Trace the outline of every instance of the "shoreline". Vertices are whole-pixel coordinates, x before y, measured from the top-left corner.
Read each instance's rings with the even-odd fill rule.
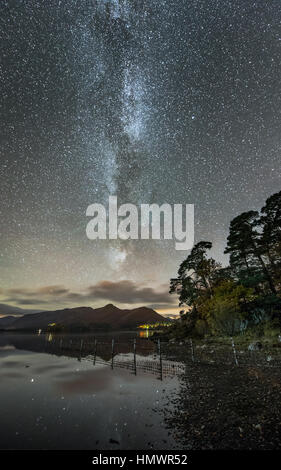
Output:
[[[191,450],[216,449],[246,450],[251,449],[281,449],[281,413],[280,406],[281,374],[280,367],[258,361],[252,356],[252,360],[237,366],[228,362],[227,350],[225,353],[225,362],[192,361],[189,355],[185,356],[184,361],[186,366],[185,371],[181,378],[181,385],[178,397],[173,400],[175,412],[166,414],[166,421],[172,432],[176,434],[183,447]],[[177,354],[174,347],[167,356]]]

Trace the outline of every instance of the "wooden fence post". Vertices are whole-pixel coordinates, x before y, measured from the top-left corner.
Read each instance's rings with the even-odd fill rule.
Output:
[[[113,370],[114,353],[114,339],[112,339],[112,357],[111,366]]]
[[[236,351],[234,341],[232,337],[231,338],[233,352],[235,363],[238,367],[239,364],[238,363]]]
[[[133,344],[134,360],[134,369],[135,375],[137,375],[137,371],[136,358],[136,340],[135,338]]]
[[[162,359],[161,342],[160,338],[159,340],[158,338],[158,350],[159,354],[160,368],[160,380],[163,380],[163,376]]]
[[[94,366],[96,362],[97,345],[97,341],[95,338],[94,347]]]

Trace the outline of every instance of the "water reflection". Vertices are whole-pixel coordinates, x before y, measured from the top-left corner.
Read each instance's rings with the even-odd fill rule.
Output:
[[[178,380],[176,376],[159,381],[157,376],[139,373],[136,377],[127,368],[110,367],[110,350],[103,344],[97,356],[98,360],[94,366],[88,350],[94,339],[84,336],[67,336],[54,338],[50,341],[43,335],[1,334],[0,339],[0,424],[1,448],[54,449],[155,449],[176,448],[176,443],[166,429],[162,411],[170,407],[168,397],[178,391]],[[133,354],[131,347],[133,336],[121,335],[116,342],[115,361],[131,361]],[[137,360],[149,361],[155,352],[155,346],[149,342],[144,348],[137,342]],[[109,337],[99,336],[100,343],[110,343]],[[81,344],[83,338],[83,351],[77,350]],[[72,349],[64,349],[64,345],[71,345]]]
[[[154,331],[148,329],[144,329],[137,332],[139,333],[139,337],[142,338],[148,338],[152,336],[153,336],[154,332]]]
[[[154,374],[158,376],[161,380],[168,375],[174,375],[184,372],[184,364],[173,361],[168,361],[163,358],[157,345],[152,341],[148,339],[137,338],[134,334],[123,333],[113,339],[108,335],[101,334],[95,338],[91,335],[61,335],[49,333],[45,335],[27,335],[23,334],[5,335],[0,335],[0,343],[2,342],[2,347],[14,347],[19,350],[27,350],[37,352],[44,352],[61,356],[76,358],[80,361],[85,360],[91,361],[94,365],[101,364],[111,366],[111,368],[126,368],[136,375],[138,372]],[[3,344],[6,340],[7,344]]]

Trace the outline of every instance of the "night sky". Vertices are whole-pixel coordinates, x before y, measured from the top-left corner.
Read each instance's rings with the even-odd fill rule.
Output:
[[[281,0],[262,1],[242,0],[130,0],[2,0],[0,4],[1,91],[0,198],[0,302],[28,309],[53,309],[80,305],[101,306],[109,302],[124,307],[143,305],[152,306],[160,312],[173,312],[177,301],[168,294],[169,278],[175,276],[179,264],[188,253],[175,250],[174,241],[137,241],[88,240],[86,236],[86,207],[94,202],[106,204],[110,195],[118,195],[118,203],[195,204],[195,238],[213,241],[212,255],[221,262],[228,262],[223,254],[230,220],[243,211],[260,208],[267,197],[280,189],[281,109],[280,90],[281,62]]]

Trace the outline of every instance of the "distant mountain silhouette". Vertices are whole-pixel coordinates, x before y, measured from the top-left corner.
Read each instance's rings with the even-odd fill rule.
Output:
[[[0,318],[0,329],[6,328],[10,326],[15,322],[16,318],[16,317],[10,315]]]
[[[142,307],[134,309],[120,309],[112,304],[109,304],[103,307],[95,309],[88,307],[69,308],[61,310],[40,312],[33,314],[28,314],[16,319],[9,327],[9,329],[25,330],[46,329],[51,322],[63,326],[67,329],[83,328],[88,329],[107,327],[115,329],[126,328],[133,328],[143,323],[151,323],[163,321],[163,317],[152,309],[146,307]]]
[[[38,309],[24,309],[6,304],[0,303],[0,315],[14,315],[21,316],[25,314],[40,312],[39,311]]]

